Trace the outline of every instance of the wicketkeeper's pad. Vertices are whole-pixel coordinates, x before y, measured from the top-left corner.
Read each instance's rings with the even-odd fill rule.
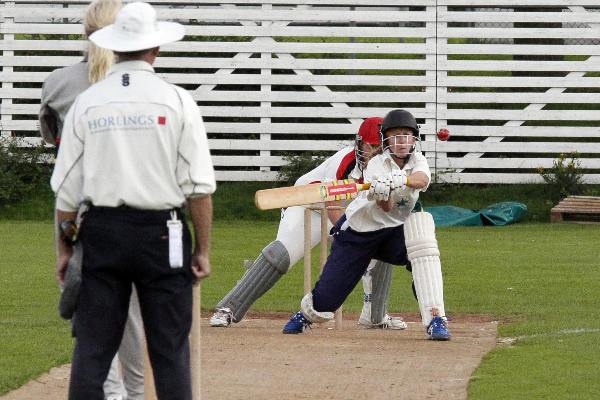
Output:
[[[230,308],[233,313],[233,319],[235,323],[241,321],[253,303],[276,284],[281,277],[287,272],[290,266],[290,258],[286,247],[279,241],[274,241],[264,248],[257,258],[234,287],[217,305],[218,308]]]
[[[370,269],[364,274],[362,279],[365,297],[361,319],[368,314],[370,323],[374,325],[378,325],[382,323],[387,310],[388,302],[393,270],[394,266],[378,260],[373,260],[369,267],[374,263],[374,267]]]

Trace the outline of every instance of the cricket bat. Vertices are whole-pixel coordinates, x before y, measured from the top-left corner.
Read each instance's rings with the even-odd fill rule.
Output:
[[[260,190],[255,193],[255,204],[258,209],[263,210],[293,206],[340,200],[347,200],[355,198],[360,190],[366,190],[370,187],[370,183],[358,183],[350,179],[327,182]]]

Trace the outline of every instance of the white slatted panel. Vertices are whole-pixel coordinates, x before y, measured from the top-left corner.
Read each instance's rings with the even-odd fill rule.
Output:
[[[183,85],[194,95],[206,120],[219,179],[272,180],[285,152],[336,150],[352,139],[363,117],[385,114],[390,108],[401,107],[411,109],[422,122],[435,120],[435,99],[435,90],[426,72],[435,70],[435,42],[426,40],[435,36],[436,7],[427,7],[430,2],[421,0],[400,4],[396,1],[373,2],[361,0],[335,0],[326,2],[300,0],[296,1],[201,1],[153,1],[162,19],[174,19],[186,25],[187,36],[184,41],[162,46],[163,55],[155,65],[159,73],[172,83]],[[52,69],[76,63],[86,44],[80,24],[86,1],[17,1],[15,6],[1,8],[3,17],[0,33],[6,35],[0,42],[0,82],[0,99],[13,99],[13,104],[3,104],[0,129],[15,135],[37,137],[36,117],[42,82]],[[435,126],[424,124],[425,132],[434,133]]]
[[[600,13],[598,0],[409,0],[336,0],[204,1],[154,0],[161,17],[185,23],[188,36],[181,42],[165,45],[155,67],[166,80],[184,86],[194,95],[206,120],[219,180],[274,180],[284,152],[334,151],[352,139],[362,118],[386,113],[391,108],[406,108],[417,116],[424,134],[423,149],[441,181],[472,183],[512,183],[541,181],[535,169],[550,166],[559,153],[579,151],[588,182],[600,183]],[[36,120],[41,84],[51,70],[77,62],[86,44],[80,22],[88,0],[17,0],[0,3],[0,133],[30,138],[26,143],[39,143]],[[447,142],[436,141],[435,131],[443,127],[449,128],[453,137]]]
[[[455,182],[541,182],[537,167],[551,168],[553,160],[561,153],[579,152],[581,166],[590,172],[586,177],[587,181],[597,183],[600,170],[600,80],[599,76],[600,46],[600,3],[592,1],[522,1],[440,0],[438,4],[438,56],[437,109],[438,127],[446,126],[453,133],[450,141],[436,143],[437,156],[434,160],[440,179]]]

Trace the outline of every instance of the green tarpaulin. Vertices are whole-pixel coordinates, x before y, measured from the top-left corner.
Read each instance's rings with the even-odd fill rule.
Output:
[[[527,208],[526,204],[515,202],[499,202],[478,210],[473,210],[452,206],[448,206],[426,207],[425,210],[432,213],[436,226],[470,226],[493,225],[499,226],[517,222],[525,215]]]

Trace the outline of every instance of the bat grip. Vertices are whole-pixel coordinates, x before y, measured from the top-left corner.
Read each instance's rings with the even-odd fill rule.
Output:
[[[364,190],[368,190],[370,188],[371,184],[371,182],[365,182],[365,183],[357,185],[357,190],[359,191]]]

